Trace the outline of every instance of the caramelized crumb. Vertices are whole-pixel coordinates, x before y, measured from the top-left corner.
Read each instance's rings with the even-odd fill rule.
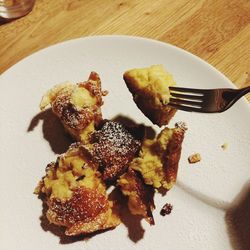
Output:
[[[161,215],[164,216],[170,214],[172,211],[173,207],[170,203],[166,203],[163,207],[160,212]]]
[[[190,155],[188,158],[189,163],[194,164],[192,163],[196,163],[200,161],[201,161],[201,157],[199,153],[195,153],[195,154]]]
[[[178,128],[179,128],[185,131],[188,130],[188,127],[186,123],[182,121],[175,123],[175,127]]]

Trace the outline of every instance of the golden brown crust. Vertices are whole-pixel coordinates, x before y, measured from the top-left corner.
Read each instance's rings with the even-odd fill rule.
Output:
[[[164,177],[167,183],[171,186],[173,186],[177,179],[178,167],[181,154],[182,144],[184,137],[185,132],[183,129],[179,128],[174,128],[173,131],[172,137],[168,143],[166,150],[164,154],[163,163],[164,172],[165,176]]]
[[[66,93],[58,96],[52,104],[52,109],[57,116],[59,117],[66,128],[70,133],[77,137],[78,134],[93,121],[95,126],[98,126],[101,120],[102,120],[102,116],[100,108],[103,103],[102,100],[101,82],[98,74],[94,72],[91,72],[88,81],[81,83],[78,85],[80,88],[84,88],[88,90],[91,96],[95,97],[97,101],[95,105],[79,108],[72,104],[71,99],[71,93]]]
[[[143,114],[147,117],[155,124],[156,124],[161,127],[163,125],[167,125],[172,117],[173,117],[177,110],[163,103],[159,103],[156,105],[155,101],[155,97],[151,92],[146,89],[142,89],[137,87],[136,80],[132,77],[126,72],[123,77],[126,84],[130,92],[132,93],[134,101],[139,109],[143,112]]]
[[[142,177],[139,172],[136,171],[128,167],[128,171],[124,174],[122,175],[118,181],[118,184],[123,194],[128,197],[128,206],[131,213],[136,215],[140,215],[144,218],[146,219],[149,224],[154,225],[154,220],[153,216],[152,211],[155,207],[153,199],[154,195],[154,191],[153,187],[145,184]]]
[[[82,82],[84,83],[79,83],[79,86],[88,89],[91,95],[97,99],[97,101],[96,105],[99,106],[103,105],[102,95],[103,96],[105,96],[107,93],[107,91],[102,91],[101,88],[101,81],[99,76],[95,71],[91,72],[89,76],[88,81]]]
[[[57,198],[53,198],[49,199],[47,203],[49,208],[47,212],[47,218],[53,223],[64,226],[69,227],[76,223],[80,221],[84,222],[88,222],[93,220],[98,214],[106,212],[109,206],[107,199],[103,194],[99,193],[95,190],[83,187],[81,187],[74,190],[71,199],[62,200]]]
[[[49,221],[54,224],[66,227],[66,235],[74,235],[90,233],[101,230],[109,228],[116,227],[120,222],[118,218],[110,220],[111,213],[111,209],[107,197],[101,193],[96,190],[89,189],[89,188],[82,187],[74,190],[73,194],[71,198],[66,200],[62,200],[54,198],[48,200],[47,204],[49,208],[46,214]]]
[[[71,236],[78,235],[79,233],[84,234],[89,233],[96,232],[101,230],[110,229],[114,228],[120,224],[120,219],[116,216],[112,215],[112,219],[109,219],[110,217],[111,210],[108,210],[105,212],[97,215],[93,221],[85,222],[80,221],[76,223],[66,230],[65,233],[66,235]]]

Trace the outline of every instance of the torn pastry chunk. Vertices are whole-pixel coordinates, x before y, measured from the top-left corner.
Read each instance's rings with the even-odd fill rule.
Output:
[[[40,109],[43,110],[49,105],[51,105],[53,112],[57,115],[67,131],[78,141],[88,141],[89,134],[91,134],[99,124],[102,119],[101,108],[103,102],[101,97],[107,93],[101,90],[101,82],[98,74],[92,71],[88,80],[77,84],[73,84],[68,82],[56,85],[45,94],[42,99],[40,105]]]
[[[117,214],[113,212],[113,202],[109,200],[106,192],[106,188],[101,178],[101,173],[97,170],[97,166],[91,160],[88,154],[80,144],[74,144],[66,153],[58,157],[57,161],[48,165],[46,169],[46,175],[40,182],[35,191],[36,194],[44,194],[44,198],[43,201],[47,204],[48,210],[47,208],[46,216],[49,222],[66,228],[65,235],[73,235],[84,234],[115,227],[120,224],[120,220]]]
[[[152,185],[156,188],[162,187],[168,190],[172,188],[176,181],[178,169],[178,165],[181,153],[182,144],[184,137],[185,130],[179,127],[176,127],[171,129],[166,127],[160,133],[156,138],[152,139],[146,139],[143,141],[141,150],[138,157],[137,157],[128,165],[133,169],[138,171],[141,173],[146,184]]]
[[[117,182],[123,194],[128,197],[128,206],[131,213],[135,215],[139,215],[146,219],[146,220],[149,224],[154,225],[154,219],[152,213],[152,212],[155,207],[153,198],[154,194],[154,190],[152,186],[146,185],[143,180],[140,173],[128,167],[128,171],[121,176],[120,177]]]
[[[126,71],[123,76],[125,82],[129,90],[132,94],[135,102],[139,109],[155,124],[159,126],[166,125],[175,114],[176,110],[171,107],[167,105],[170,99],[170,92],[169,87],[175,85],[175,82],[171,74],[166,71],[162,65],[154,65],[147,68],[134,69]]]
[[[91,153],[96,161],[100,166],[102,173],[104,181],[113,181],[126,171],[127,168],[130,161],[132,161],[139,151],[141,144],[141,142],[134,137],[125,127],[117,122],[111,121],[106,121],[100,130],[96,131],[92,136],[92,146]]]

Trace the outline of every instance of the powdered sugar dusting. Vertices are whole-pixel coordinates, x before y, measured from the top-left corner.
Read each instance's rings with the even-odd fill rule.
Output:
[[[103,168],[104,166],[104,179],[114,177],[117,173],[122,171],[126,166],[133,158],[138,151],[141,145],[140,141],[135,139],[132,134],[128,133],[130,132],[120,124],[116,122],[111,121],[107,121],[103,126],[101,130],[94,133],[93,138],[94,143],[93,152],[94,157]],[[106,173],[109,176],[105,176]]]

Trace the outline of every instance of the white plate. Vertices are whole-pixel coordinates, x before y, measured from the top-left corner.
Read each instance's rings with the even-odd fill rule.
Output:
[[[131,118],[140,123],[151,124],[136,107],[122,79],[123,72],[131,68],[148,66],[154,64],[163,64],[180,86],[199,87],[203,88],[232,87],[230,81],[210,65],[190,53],[170,45],[147,39],[122,36],[98,36],[69,41],[42,50],[26,58],[5,72],[0,79],[0,173],[1,178],[0,207],[0,249],[36,250],[61,249],[107,249],[111,250],[126,249],[239,249],[243,246],[249,246],[249,217],[239,217],[242,210],[246,211],[246,202],[249,196],[250,146],[250,113],[249,104],[242,99],[229,110],[221,114],[201,114],[187,113],[179,111],[170,125],[180,120],[185,121],[189,128],[185,138],[179,169],[178,184],[165,196],[155,195],[156,209],[154,213],[156,225],[151,227],[144,221],[138,226],[138,221],[130,221],[128,227],[122,225],[113,230],[98,234],[88,240],[75,240],[71,242],[54,234],[41,226],[42,202],[32,193],[39,179],[44,175],[46,164],[56,159],[56,154],[65,149],[65,138],[60,130],[54,132],[50,130],[58,127],[56,121],[40,115],[38,106],[42,95],[55,84],[67,80],[75,82],[87,79],[89,73],[93,70],[100,74],[104,88],[110,91],[104,102],[103,113],[105,118],[111,118],[119,114]],[[163,217],[158,213],[166,201],[172,203],[174,207],[171,215]],[[201,153],[202,161],[194,165],[188,165],[187,158],[193,152]],[[225,142],[229,144],[228,149],[223,151],[221,145]]]

